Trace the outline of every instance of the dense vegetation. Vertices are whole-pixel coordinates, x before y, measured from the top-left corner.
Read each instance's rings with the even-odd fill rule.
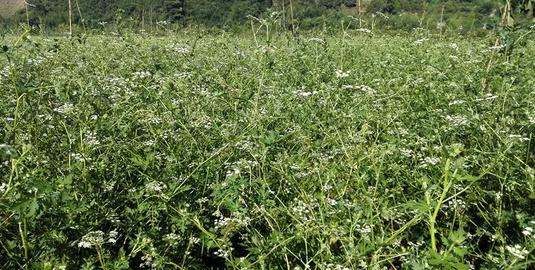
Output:
[[[456,36],[434,36],[421,29],[409,35],[388,35],[362,30],[330,35],[318,32],[295,37],[284,32],[274,34],[263,29],[255,34],[230,35],[191,30],[155,37],[125,32],[107,36],[91,35],[72,38],[21,35],[3,37],[0,66],[0,268],[5,269],[122,269],[135,268],[154,269],[227,267],[237,269],[470,269],[524,269],[534,264],[535,132],[535,46],[533,34],[525,31],[496,47],[494,37],[467,39]]]
[[[468,29],[493,28],[499,20],[502,1],[494,0],[449,0],[445,1],[399,0],[292,0],[229,0],[223,1],[201,0],[144,0],[140,1],[124,0],[72,0],[74,23],[81,27],[97,28],[105,24],[110,25],[116,24],[145,29],[164,24],[187,25],[191,24],[234,28],[248,26],[249,16],[268,19],[274,16],[288,24],[297,25],[304,30],[319,27],[334,27],[339,28],[341,23],[351,21],[351,17],[356,21],[360,20],[373,21],[378,27],[410,30],[416,27],[436,28],[437,23],[444,23],[456,29]],[[46,28],[64,26],[68,21],[68,0],[30,0],[32,6],[29,10],[29,17],[32,25]],[[533,5],[531,0],[514,0],[512,8],[520,19],[533,18]],[[26,16],[22,13],[15,21],[26,21]],[[361,26],[360,22],[354,25]]]

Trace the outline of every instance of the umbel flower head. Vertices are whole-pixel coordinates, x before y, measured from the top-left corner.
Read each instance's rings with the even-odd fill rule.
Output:
[[[27,4],[25,0],[0,0],[0,17],[4,18],[8,18],[12,16],[17,12],[25,7],[26,3]]]

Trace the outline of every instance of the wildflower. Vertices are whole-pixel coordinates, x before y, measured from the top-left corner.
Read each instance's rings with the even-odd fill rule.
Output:
[[[163,21],[159,21],[155,23],[159,26],[165,26],[170,24],[168,21],[164,20]]]
[[[210,200],[206,197],[201,197],[203,198],[199,198],[196,202],[201,205],[202,205],[208,202]]]
[[[141,268],[148,267],[148,268],[152,268],[156,267],[156,265],[154,261],[153,263],[153,259],[152,255],[148,254],[144,254],[141,258],[142,262],[143,261],[140,265]]]
[[[520,245],[516,245],[514,246],[506,246],[506,249],[514,256],[520,259],[525,259],[526,257],[529,253],[526,249],[522,248]]]
[[[421,38],[423,39],[419,39],[414,42],[416,45],[420,45],[424,42],[428,40],[427,38]]]
[[[189,238],[189,242],[193,244],[197,244],[200,243],[200,239],[196,237],[193,237],[193,236]]]
[[[433,166],[439,163],[440,162],[440,158],[438,157],[425,157],[422,162],[423,163],[422,166],[425,167],[429,165],[431,165]]]
[[[100,144],[100,143],[97,138],[95,133],[94,132],[90,132],[86,134],[85,139],[86,144],[90,145],[91,146],[95,146]]]
[[[321,43],[319,44],[324,44],[325,42],[323,39],[319,38],[310,38],[309,41],[314,42]]]
[[[76,153],[72,153],[71,152],[70,157],[73,159],[77,162],[81,162],[85,161],[85,158],[81,155],[83,154]]]
[[[218,250],[214,252],[214,255],[219,256],[217,257],[225,258],[225,259],[229,257],[230,253],[227,251],[222,249],[218,249]],[[232,249],[231,247],[230,249]]]
[[[81,241],[78,243],[78,247],[83,248],[91,248],[92,244],[89,242],[85,241]]]
[[[488,93],[483,97],[475,100],[478,101],[487,101],[492,100],[497,98],[497,96],[490,93]]]
[[[241,171],[238,167],[233,167],[235,168],[232,168],[226,172],[226,177],[227,179],[230,178],[240,175]]]
[[[401,155],[402,155],[408,158],[412,157],[413,153],[413,151],[409,149],[403,148],[401,149],[400,150]]]
[[[360,29],[356,29],[356,31],[368,34],[372,34],[372,31],[370,29],[364,28],[358,28]]]
[[[531,140],[527,137],[523,137],[522,135],[518,135],[512,134],[508,136],[511,139],[516,139],[522,142],[523,141],[527,141]]]
[[[533,233],[533,228],[529,227],[526,227],[522,232],[523,235],[527,236],[531,236]]]
[[[465,101],[463,100],[454,100],[449,103],[450,106],[455,105],[459,105],[465,103]]]
[[[359,226],[361,225],[356,225],[356,229],[359,233],[364,234],[366,234],[371,233],[372,229],[369,225]]]
[[[180,236],[174,233],[169,233],[164,236],[164,239],[169,242],[177,241],[180,240]]]
[[[107,242],[112,244],[116,243],[118,235],[118,232],[115,230],[113,230],[109,232],[109,237]]]
[[[0,193],[4,193],[7,189],[7,185],[6,183],[2,183],[0,186]]]
[[[345,78],[349,76],[349,73],[345,71],[341,70],[336,70],[335,72],[335,76],[338,78]]]
[[[85,248],[89,248],[93,246],[99,246],[103,244],[104,240],[104,233],[101,231],[92,231],[83,236],[81,240],[79,241],[78,246],[78,247]]]
[[[489,50],[495,50],[497,51],[502,49],[505,48],[505,45],[498,45],[490,47],[489,46]]]
[[[331,198],[327,198],[326,200],[328,204],[332,206],[336,206],[338,203],[336,200]]]
[[[360,86],[356,86],[355,89],[365,92],[366,94],[370,94],[370,95],[375,93],[376,91],[372,88],[366,85],[358,85]]]
[[[295,95],[301,98],[307,98],[312,96],[316,94],[318,92],[312,92],[301,90],[299,90],[294,92]]]
[[[461,115],[452,115],[454,116],[449,115],[447,117],[446,115],[446,120],[453,126],[462,126],[468,124],[468,120],[465,116]]]
[[[332,189],[333,188],[332,185],[326,184],[322,186],[322,191],[328,191]]]
[[[167,188],[166,184],[162,182],[153,181],[153,182],[148,183],[145,187],[147,191],[155,193],[159,193],[163,192],[163,190]]]
[[[137,71],[139,72],[135,72],[132,74],[135,79],[141,79],[139,80],[145,79],[151,76],[151,73],[147,71]]]
[[[151,147],[155,145],[155,141],[153,140],[150,140],[143,142],[143,145],[147,147]]]
[[[54,109],[54,111],[59,113],[62,114],[66,114],[70,113],[74,111],[74,107],[72,103],[66,103],[61,106],[57,108]]]
[[[173,45],[175,46],[170,46],[167,48],[179,54],[187,54],[191,52],[191,50],[188,46],[180,45]]]

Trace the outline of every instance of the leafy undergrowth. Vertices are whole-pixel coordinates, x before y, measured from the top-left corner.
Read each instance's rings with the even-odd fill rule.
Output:
[[[494,46],[494,40],[410,36],[383,36],[357,32],[346,36],[277,37],[270,41],[224,34],[203,35],[199,33],[163,37],[131,36],[90,36],[70,39],[37,37],[5,38],[0,61],[0,268],[86,269],[171,268],[204,269],[409,269],[528,268],[534,261],[535,138],[535,44],[528,42],[507,55]]]

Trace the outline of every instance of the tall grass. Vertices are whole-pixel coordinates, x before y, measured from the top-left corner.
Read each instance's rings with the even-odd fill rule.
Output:
[[[38,268],[167,269],[313,269],[481,269],[496,268],[525,269],[534,263],[535,138],[534,39],[527,38],[506,56],[491,38],[468,39],[458,36],[437,36],[422,32],[393,35],[348,30],[339,35],[311,33],[295,37],[278,34],[243,36],[195,31],[156,37],[126,33],[107,36],[5,38],[0,57],[0,248],[0,269]],[[491,56],[494,64],[486,67]]]

